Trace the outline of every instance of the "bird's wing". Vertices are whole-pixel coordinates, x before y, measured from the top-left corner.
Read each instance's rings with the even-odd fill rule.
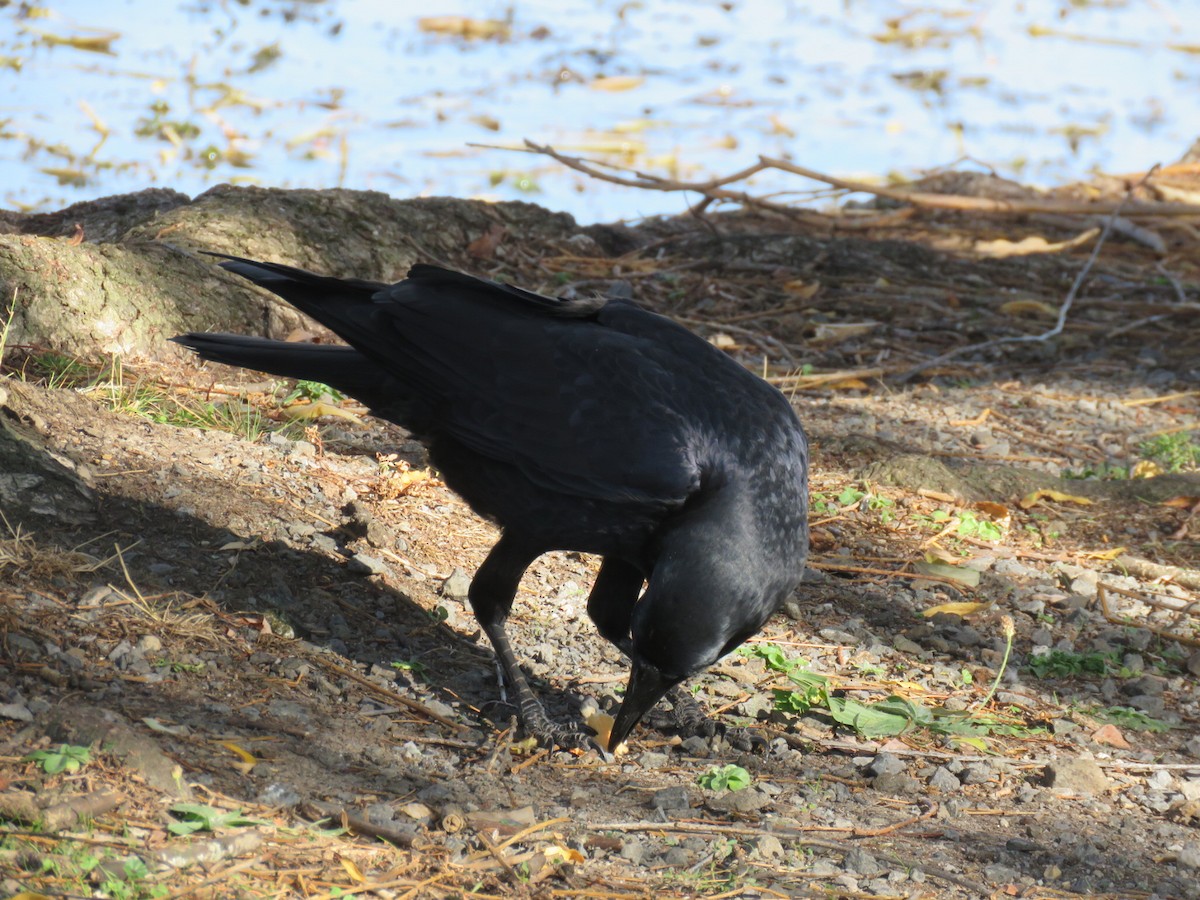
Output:
[[[368,347],[353,341],[404,382],[438,399],[437,427],[479,454],[515,465],[531,480],[547,488],[581,497],[680,505],[700,484],[694,424],[685,411],[694,404],[675,349],[648,336],[606,327],[603,311],[564,308],[564,302],[474,280],[450,290],[434,290],[411,279],[388,290],[398,302],[377,302],[379,331]],[[663,320],[624,304],[634,314]]]

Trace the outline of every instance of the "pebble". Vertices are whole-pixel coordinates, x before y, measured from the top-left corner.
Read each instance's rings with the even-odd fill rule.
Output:
[[[468,593],[471,581],[470,576],[460,567],[455,567],[443,582],[441,588],[442,596],[459,601],[464,601],[468,599]]]
[[[388,570],[387,565],[376,557],[363,553],[355,553],[351,558],[347,566],[348,570],[354,573],[373,576],[386,574]]]
[[[645,855],[646,849],[644,844],[639,840],[625,839],[619,852],[621,857],[635,865],[640,865]]]
[[[289,808],[299,805],[302,801],[302,796],[288,784],[274,782],[265,786],[259,793],[257,797],[257,802],[263,805],[275,808]]]
[[[945,766],[938,766],[928,780],[928,784],[931,789],[944,793],[959,790],[961,786],[959,779],[953,775]]]
[[[873,788],[881,793],[895,795],[916,794],[921,792],[921,784],[913,777],[905,774],[889,773],[875,777],[872,782]]]
[[[693,859],[693,855],[687,850],[681,846],[677,846],[669,848],[661,854],[661,864],[668,867],[681,868],[690,865]]]
[[[756,812],[771,804],[771,796],[756,788],[748,788],[737,791],[729,791],[707,801],[707,806],[713,809],[728,812],[747,813]]]
[[[869,876],[879,874],[881,868],[875,857],[860,847],[851,847],[844,856],[843,863],[846,870],[856,874]]]
[[[1112,786],[1112,782],[1094,760],[1086,757],[1054,762],[1045,767],[1043,774],[1046,783],[1055,793],[1082,796],[1091,796],[1108,791]]]
[[[649,803],[651,808],[669,811],[686,810],[690,808],[690,797],[687,789],[679,784],[656,791],[651,797]]]
[[[867,767],[869,773],[876,776],[880,775],[901,773],[906,771],[907,767],[903,760],[894,754],[886,752],[881,752],[874,757]]]
[[[754,840],[754,855],[766,860],[781,859],[785,854],[785,849],[779,839],[773,835],[769,834],[764,834]]]
[[[32,721],[33,715],[29,708],[23,703],[4,703],[0,705],[0,718],[5,718],[17,721]]]

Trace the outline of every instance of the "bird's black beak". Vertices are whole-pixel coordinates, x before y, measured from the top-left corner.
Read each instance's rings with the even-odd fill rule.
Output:
[[[655,667],[647,663],[634,661],[630,674],[623,701],[616,716],[608,743],[608,750],[611,754],[625,739],[633,728],[641,719],[679,680],[666,677]]]

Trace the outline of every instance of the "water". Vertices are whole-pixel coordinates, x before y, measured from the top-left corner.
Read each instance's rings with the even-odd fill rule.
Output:
[[[973,2],[789,2],[785,0],[531,0],[404,3],[379,0],[187,2],[171,6],[160,0],[59,0],[34,9],[10,5],[0,13],[0,200],[6,207],[43,209],[156,184],[195,194],[224,181],[291,187],[380,189],[396,196],[435,194],[533,200],[590,222],[682,211],[695,195],[652,193],[595,182],[536,155],[471,146],[480,143],[518,147],[525,137],[576,154],[683,179],[701,179],[741,169],[762,154],[787,157],[806,167],[847,176],[909,175],[968,156],[1025,182],[1050,184],[1087,177],[1092,171],[1134,171],[1176,159],[1200,133],[1200,18],[1189,0]],[[508,38],[471,40],[422,30],[421,17],[447,15],[507,21]],[[758,194],[809,191],[816,186],[790,175],[757,177],[748,188]],[[598,90],[601,78],[625,78],[624,90]],[[92,38],[93,50],[53,40]]]

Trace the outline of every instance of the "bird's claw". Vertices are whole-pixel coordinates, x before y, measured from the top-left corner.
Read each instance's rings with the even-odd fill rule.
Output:
[[[730,746],[739,751],[761,753],[765,752],[768,742],[765,737],[756,731],[744,728],[729,728],[713,717],[706,713],[694,696],[684,690],[676,688],[669,696],[672,704],[672,716],[675,729],[682,737],[699,736],[710,742],[719,737],[724,739]]]
[[[535,714],[526,716],[522,722],[525,734],[536,739],[539,746],[552,749],[569,750],[587,750],[597,747],[596,732],[585,724],[579,723],[558,723],[553,721],[540,710]]]

